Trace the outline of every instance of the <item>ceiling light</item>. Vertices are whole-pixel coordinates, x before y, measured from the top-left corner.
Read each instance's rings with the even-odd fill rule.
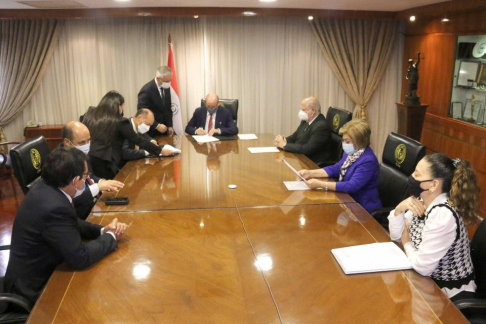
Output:
[[[308,20],[311,21],[313,20],[313,16],[308,16]]]
[[[243,12],[243,15],[248,16],[254,16],[257,14],[255,13],[256,12],[247,11]]]
[[[410,16],[409,20],[412,22],[416,20],[416,17],[414,16]]]
[[[447,17],[444,17],[441,21],[442,23],[446,23],[450,21]]]
[[[194,15],[195,20],[196,19],[200,17],[198,15]]]
[[[276,2],[276,0],[258,0],[261,2]]]
[[[117,2],[128,2],[132,0],[130,0],[114,0]]]

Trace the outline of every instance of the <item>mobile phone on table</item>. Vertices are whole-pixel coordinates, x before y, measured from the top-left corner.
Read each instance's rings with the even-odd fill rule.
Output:
[[[106,199],[105,202],[106,205],[127,205],[129,202],[129,198],[127,197],[110,197]]]

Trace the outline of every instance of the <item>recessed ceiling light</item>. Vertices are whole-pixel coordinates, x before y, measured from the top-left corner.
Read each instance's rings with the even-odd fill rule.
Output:
[[[194,15],[195,20],[196,19],[200,17],[198,15]]]
[[[248,16],[254,16],[257,14],[255,13],[256,12],[247,11],[243,12],[243,15]]]
[[[311,21],[314,19],[313,16],[308,16],[308,20]]]
[[[261,2],[275,2],[278,0],[258,0]]]
[[[441,22],[446,23],[450,21],[447,17],[444,17],[441,21]]]
[[[128,2],[132,0],[130,0],[114,0],[117,2]]]
[[[410,18],[410,22],[411,20],[412,22],[416,20],[416,17],[414,16],[410,16],[409,20]]]

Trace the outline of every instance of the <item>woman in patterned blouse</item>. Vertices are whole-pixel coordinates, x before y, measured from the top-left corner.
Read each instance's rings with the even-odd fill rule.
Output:
[[[477,220],[477,213],[479,206],[479,187],[476,175],[468,161],[457,159],[453,160],[443,154],[436,153],[426,156],[418,163],[414,172],[409,179],[409,189],[412,196],[401,202],[388,216],[391,240],[401,239],[406,253],[414,269],[422,275],[431,277],[449,298],[453,300],[472,297],[476,289],[473,267],[471,259],[467,229],[466,225]]]

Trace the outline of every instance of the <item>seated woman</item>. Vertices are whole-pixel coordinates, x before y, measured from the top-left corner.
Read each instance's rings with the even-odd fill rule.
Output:
[[[303,170],[299,171],[302,177],[310,180],[305,181],[310,188],[322,188],[330,190],[349,193],[354,200],[361,204],[363,208],[370,212],[382,207],[379,196],[378,187],[379,163],[371,148],[369,147],[371,131],[369,125],[365,120],[359,119],[354,119],[347,123],[339,130],[343,138],[343,149],[345,153],[340,161],[334,165],[326,167],[322,169],[310,170]],[[338,182],[330,182],[323,180],[312,179],[310,178],[327,177],[336,179]]]
[[[123,117],[123,109],[124,99],[122,95],[115,91],[109,91],[102,99],[97,107],[90,107],[84,116],[82,122],[88,127],[91,137],[91,144],[89,154],[93,168],[93,173],[102,178],[113,179],[118,172],[122,154],[123,141],[126,139],[143,149],[154,155],[169,155],[173,152],[167,148],[161,148],[135,133],[129,120]]]
[[[443,154],[436,153],[426,156],[418,163],[414,172],[409,178],[409,187],[411,196],[400,203],[388,216],[391,240],[397,240],[401,238],[405,251],[414,269],[423,276],[430,276],[451,300],[473,297],[476,289],[466,224],[477,220],[476,213],[479,207],[479,188],[476,176],[468,161],[457,159],[453,160]]]

